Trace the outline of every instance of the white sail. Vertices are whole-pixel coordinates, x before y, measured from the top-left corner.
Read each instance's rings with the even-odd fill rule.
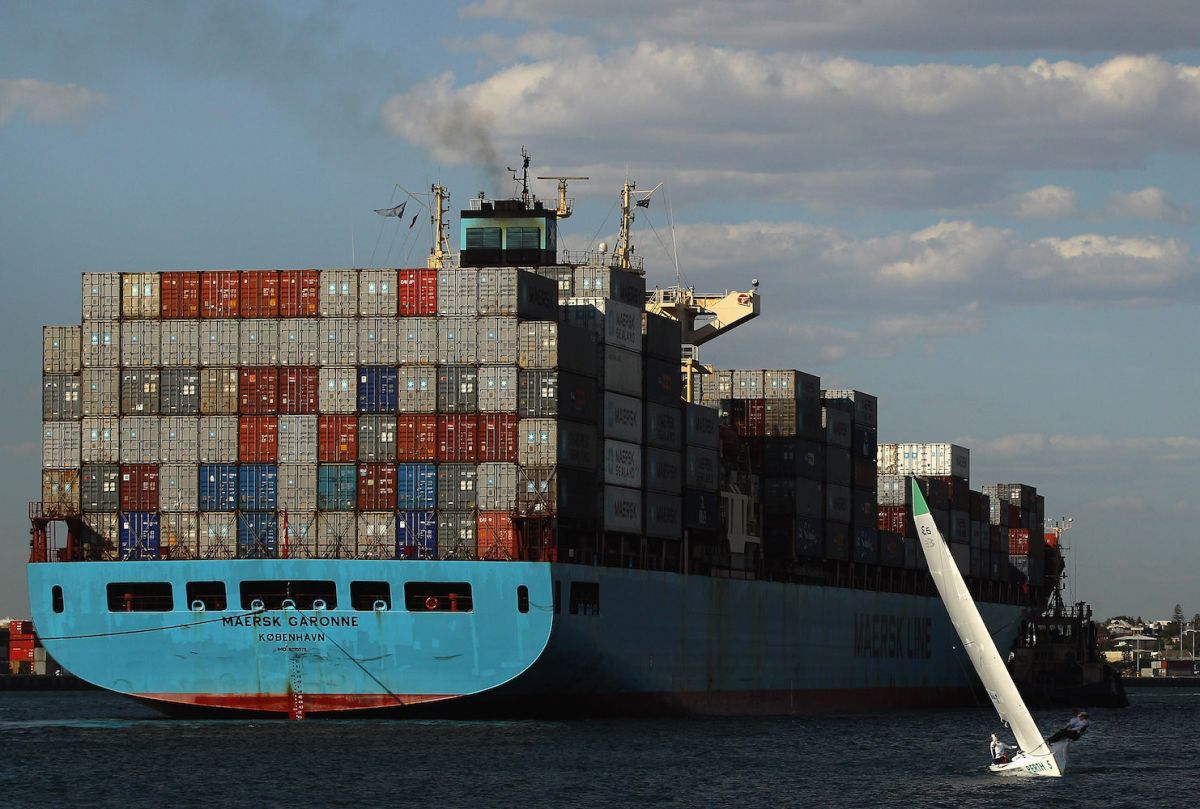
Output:
[[[1044,740],[1039,729],[1024,703],[986,626],[959,570],[931,515],[915,479],[912,484],[913,515],[921,545],[933,580],[965,649],[1001,720],[1010,726],[1026,759],[1033,759],[1019,768],[1029,774],[1058,776],[1061,770],[1055,754]],[[1061,749],[1062,763],[1065,767],[1065,744]]]

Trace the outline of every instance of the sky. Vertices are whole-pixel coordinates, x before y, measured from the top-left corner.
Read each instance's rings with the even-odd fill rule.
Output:
[[[411,230],[371,213],[442,181],[455,211],[478,193],[510,197],[522,145],[532,154],[532,174],[589,176],[571,186],[577,213],[561,225],[562,246],[580,251],[614,239],[619,185],[628,178],[644,191],[663,183],[634,225],[651,286],[685,282],[705,292],[761,284],[763,314],[701,350],[703,360],[724,367],[793,367],[821,375],[824,387],[861,389],[880,397],[880,441],[951,441],[971,448],[971,483],[1025,482],[1045,494],[1048,517],[1071,517],[1068,597],[1090,601],[1100,616],[1200,613],[1200,433],[1197,429],[1200,264],[1192,247],[1200,217],[1200,21],[1189,0],[1006,0],[750,0],[386,2],[27,2],[0,0],[0,384],[0,615],[25,615],[26,503],[39,497],[40,326],[80,321],[80,272],[273,267],[423,266],[431,233],[423,221]],[[553,182],[532,187],[550,200]]]

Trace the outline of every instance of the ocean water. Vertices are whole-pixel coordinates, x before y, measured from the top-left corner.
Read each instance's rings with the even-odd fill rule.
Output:
[[[1195,720],[1200,714],[1200,691],[1131,689],[1129,709],[1091,711],[1092,729],[1071,750],[1070,770],[1064,779],[1001,778],[986,773],[988,735],[1000,727],[990,707],[932,712],[811,718],[542,721],[407,721],[403,720],[213,721],[172,720],[114,695],[96,692],[0,692],[0,807],[118,806],[123,807],[626,807],[1006,807],[1195,807],[1200,784],[1196,764]],[[1056,728],[1067,718],[1067,710],[1035,713],[1044,730]]]

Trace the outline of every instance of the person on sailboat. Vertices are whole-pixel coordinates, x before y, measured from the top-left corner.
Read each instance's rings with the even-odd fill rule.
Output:
[[[1090,725],[1088,714],[1084,711],[1075,711],[1072,718],[1065,727],[1055,733],[1047,739],[1047,743],[1050,744],[1066,738],[1072,741],[1076,741],[1080,738]]]
[[[1015,751],[1019,749],[1018,746],[1008,744],[1000,740],[997,733],[991,733],[990,749],[993,761],[993,764],[1003,764],[1008,762],[1007,751],[1011,750]]]

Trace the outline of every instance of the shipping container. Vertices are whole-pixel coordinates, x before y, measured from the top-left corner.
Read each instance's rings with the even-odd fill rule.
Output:
[[[554,419],[544,418],[522,418],[519,423],[517,432],[518,442],[518,463],[527,466],[550,466],[556,463],[558,447],[557,423]]]
[[[825,521],[835,521],[841,523],[849,523],[853,509],[853,498],[850,490],[847,486],[825,483]]]
[[[396,524],[396,557],[408,559],[438,559],[438,554],[436,513],[432,510],[406,510],[398,512]]]
[[[165,512],[196,512],[199,508],[198,491],[199,465],[195,463],[173,463],[161,465],[159,469],[159,509]]]
[[[596,342],[628,350],[640,354],[642,343],[642,306],[623,303],[615,300],[592,297],[588,298],[575,297],[559,308],[559,321],[583,328],[591,334]]]
[[[851,483],[851,463],[849,450],[835,446],[828,446],[826,450],[826,466],[824,478],[827,482],[848,487]]]
[[[160,538],[159,527],[159,515],[155,513],[135,512],[120,514],[119,543],[119,557],[121,561],[155,559],[159,557]]]
[[[520,558],[511,512],[502,510],[480,510],[477,516],[477,554],[479,559],[507,561]]]
[[[431,461],[437,458],[438,442],[437,416],[432,414],[400,414],[397,419],[397,461]]]
[[[702,491],[716,492],[718,486],[720,470],[719,458],[717,451],[688,445],[685,449],[684,465],[685,469],[685,483],[687,487]]]
[[[280,318],[280,273],[276,270],[240,271],[239,315],[244,318]]]
[[[438,336],[437,362],[441,365],[466,364],[478,362],[478,322],[475,318],[461,317],[444,317],[439,319],[437,330]]]
[[[641,443],[643,436],[643,403],[638,399],[606,391],[603,398],[603,417],[601,423],[601,434],[605,437],[633,443]]]
[[[835,447],[849,449],[852,441],[852,426],[851,415],[845,411],[830,407],[822,407],[821,414],[826,444],[831,448]]]
[[[238,365],[239,361],[240,321],[232,319],[211,319],[201,321],[199,327],[199,358],[201,367],[233,367]]]
[[[801,415],[798,403],[794,400],[774,399],[764,399],[764,423],[766,437],[795,437],[804,434]]]
[[[647,402],[645,406],[644,423],[644,438],[647,445],[677,450],[682,447],[684,436],[684,414],[679,405],[662,405]],[[714,412],[714,431],[716,425]]]
[[[439,349],[439,319],[431,317],[404,317],[397,320],[397,354],[400,365],[436,365]]]
[[[155,369],[123,369],[121,373],[120,388],[121,394],[120,409],[122,415],[156,415],[159,411],[159,371]]]
[[[517,411],[522,418],[559,418],[595,424],[598,414],[598,401],[595,379],[561,371],[543,370],[522,370],[518,372]]]
[[[670,361],[646,357],[644,363],[644,396],[646,401],[671,406],[677,405],[680,401],[682,396],[682,381],[678,361]]]
[[[349,511],[355,509],[357,502],[356,490],[357,474],[357,466],[353,463],[347,464],[322,464],[318,466],[317,487],[317,507],[319,511]]]
[[[133,416],[120,418],[120,463],[139,463],[146,464],[161,462],[160,446],[160,424],[158,418],[141,416]]]
[[[121,358],[120,363],[122,367],[153,367],[161,364],[161,333],[159,320],[125,320],[120,331],[121,343]]]
[[[706,531],[715,531],[719,529],[721,520],[718,495],[714,492],[705,492],[688,488],[684,490],[683,509],[683,524],[685,528]]]
[[[202,416],[199,421],[198,437],[199,449],[197,460],[201,463],[232,463],[237,461],[239,437],[238,416]]]
[[[115,463],[119,460],[120,440],[119,420],[115,417],[91,417],[82,419],[81,430],[81,461],[85,463],[91,462],[100,463]]]
[[[198,507],[200,511],[235,511],[238,504],[238,466],[232,463],[202,464],[198,468]]]
[[[114,513],[90,513],[84,515],[83,520],[82,543],[84,554],[90,556],[94,555],[108,562],[117,559],[119,546],[119,528],[118,515]]]
[[[397,508],[409,510],[431,510],[437,507],[437,466],[431,463],[398,463],[397,468]]]
[[[476,538],[477,522],[476,513],[472,510],[438,510],[437,519],[438,551],[441,559],[477,559],[477,549]]]
[[[160,419],[159,425],[160,449],[160,460],[165,463],[186,463],[195,462],[199,453],[199,418],[192,416],[173,416]]]
[[[823,402],[829,407],[840,409],[848,413],[854,423],[872,427],[878,427],[878,400],[875,396],[854,390],[823,390],[821,394]]]
[[[169,320],[160,322],[160,359],[163,366],[198,366],[200,362],[200,322],[196,320]]]
[[[431,366],[421,367],[401,366],[398,373],[398,412],[403,413],[435,413],[438,408],[438,369]]]
[[[357,410],[363,413],[396,413],[398,405],[398,370],[391,366],[365,366],[358,369],[357,394]]]
[[[279,372],[279,414],[314,414],[318,412],[318,401],[320,382],[319,369],[315,367],[280,367]]]
[[[969,449],[949,443],[880,443],[876,449],[879,474],[954,477],[969,481]]]
[[[651,537],[678,540],[682,536],[683,508],[681,495],[649,491],[644,494],[644,535]]]
[[[248,415],[261,415],[276,414],[278,410],[278,391],[279,369],[272,367],[242,367],[239,372],[239,412]]]
[[[482,364],[516,365],[518,359],[518,320],[514,317],[491,316],[479,318],[476,328],[477,337],[476,341],[477,347],[475,362]]]
[[[320,281],[319,313],[322,318],[354,318],[358,313],[358,273],[354,270],[341,269],[339,270],[320,270]]]
[[[119,485],[120,467],[114,463],[83,463],[80,475],[80,497],[82,512],[116,512],[119,508]]]
[[[719,444],[719,411],[714,408],[691,403],[684,403],[685,429],[685,441],[688,445],[716,450]]]
[[[322,463],[345,463],[358,461],[358,417],[351,415],[322,415],[317,417],[317,428],[318,440],[317,459]]]
[[[437,314],[444,316],[474,316],[478,314],[478,288],[479,270],[474,268],[458,269],[438,269],[436,285]]]
[[[765,395],[765,372],[760,369],[753,370],[747,369],[732,370],[732,399],[762,399]]]
[[[318,316],[320,299],[320,271],[311,270],[286,270],[280,272],[280,295],[279,316],[283,318],[310,318]]]
[[[159,318],[161,309],[160,278],[158,273],[121,273],[122,294],[121,317],[126,318]]]
[[[238,479],[238,509],[242,511],[274,511],[278,505],[278,471],[275,463],[245,463],[239,466]]]
[[[604,389],[639,398],[643,396],[644,382],[645,384],[643,359],[640,354],[612,346],[604,346],[602,350],[602,373]],[[654,400],[664,404],[671,404],[674,402],[665,402],[658,396]]]
[[[397,423],[395,415],[360,415],[358,419],[358,460],[362,462],[396,461],[396,429]]]
[[[557,434],[557,464],[562,467],[585,470],[590,473],[596,473],[600,463],[597,431],[592,425],[566,421],[556,421],[555,426]]]
[[[317,366],[319,359],[321,321],[315,318],[302,319],[295,318],[278,321],[279,346],[278,347],[279,363],[284,366]]]
[[[517,325],[518,363],[522,369],[560,369],[593,376],[597,371],[598,356],[596,342],[588,332],[581,328],[549,321],[523,321]],[[639,366],[636,376],[640,385],[641,371]]]
[[[342,366],[358,364],[357,339],[357,321],[348,317],[322,317],[319,322],[318,341],[319,339],[318,363],[323,366]]]
[[[722,419],[726,419],[738,435],[744,439],[753,438],[759,438],[765,436],[765,399],[732,399],[730,400],[721,400],[721,409]]]
[[[200,317],[208,319],[238,318],[240,312],[240,287],[238,271],[206,271],[200,273]]]
[[[641,309],[645,302],[646,285],[645,278],[639,274],[631,271],[609,266],[580,266],[575,268],[574,277],[573,297],[582,298],[610,298],[625,304]]]
[[[160,514],[160,556],[165,559],[184,560],[199,558],[199,546],[198,537],[199,515],[193,511],[189,513],[178,512]]]
[[[301,514],[316,511],[317,463],[282,463],[278,465],[279,506],[280,512]]]
[[[875,528],[857,527],[853,529],[854,546],[852,556],[854,562],[873,565],[879,563],[879,539]]]
[[[574,280],[575,268],[570,266],[541,266],[533,269],[537,274],[550,279],[556,283],[559,302],[564,302],[574,296]]]
[[[395,555],[396,521],[397,517],[393,510],[378,512],[361,512],[358,516],[357,559],[392,559]]]
[[[402,269],[397,272],[398,314],[403,317],[412,316],[431,316],[437,314],[438,300],[438,271],[434,269]]]
[[[62,421],[79,419],[83,417],[81,395],[81,379],[78,375],[56,374],[44,374],[42,393],[42,420],[47,421]]]
[[[478,370],[472,365],[442,365],[437,370],[437,412],[442,413],[478,413]]]
[[[277,452],[279,463],[316,463],[318,459],[318,415],[306,414],[308,415],[282,415],[278,417],[277,440]]]
[[[44,327],[43,370],[49,373],[76,373],[80,367],[103,368],[114,368],[120,366],[120,337],[121,325],[119,321],[89,321],[82,326],[82,335],[78,337],[81,327]]]
[[[235,368],[205,368],[200,370],[200,414],[205,415],[232,415],[238,413],[239,397],[239,371]]]
[[[682,337],[682,328],[680,322],[671,317],[643,311],[643,353],[647,356],[672,362],[678,368],[681,355]]]
[[[161,301],[160,316],[165,319],[177,319],[194,320],[200,317],[200,272],[163,272],[160,279],[160,295]]]
[[[304,511],[281,511],[278,518],[280,542],[280,557],[287,558],[311,559],[320,557],[318,521],[318,513],[311,510]]]
[[[828,519],[824,522],[825,556],[830,559],[845,561],[850,561],[852,550],[852,543],[848,524]]]
[[[598,490],[596,473],[551,466],[518,466],[517,512],[529,516],[545,516],[554,515],[582,526],[593,524],[597,516]]]
[[[159,510],[159,468],[157,464],[125,464],[120,467],[119,490],[119,505],[121,511],[153,512]]]
[[[518,416],[514,413],[485,413],[478,416],[477,438],[478,458],[479,462],[515,462],[518,454]]]
[[[244,416],[238,418],[238,460],[242,463],[276,463],[278,459],[277,443],[278,435],[277,416]]]
[[[42,474],[41,499],[43,507],[47,513],[62,514],[80,514],[82,506],[80,468],[59,470],[43,470]]]
[[[95,273],[86,271],[82,276],[82,321],[115,320],[120,317],[121,301],[121,283],[120,274],[115,272]]]
[[[165,416],[197,416],[200,412],[200,370],[194,367],[164,367],[159,374],[159,395],[158,412]]]
[[[478,270],[478,313],[485,316],[494,315],[519,317],[526,320],[552,320],[557,317],[558,303],[558,291],[556,282],[541,276],[530,270],[511,267],[486,267]]]
[[[277,558],[279,554],[278,531],[278,519],[274,511],[264,512],[248,512],[244,511],[238,514],[238,557],[254,559]]]
[[[203,559],[229,559],[237,557],[237,514],[231,511],[225,512],[204,512],[199,515],[198,539],[199,543],[199,556]]]
[[[363,318],[358,321],[358,362],[367,365],[397,365],[399,356],[397,341],[397,321],[393,318]]]
[[[280,340],[278,320],[256,319],[242,320],[239,327],[239,363],[244,366],[273,366],[279,364],[279,350]]]
[[[322,512],[317,515],[317,538],[318,554],[320,558],[353,558],[357,553],[357,514],[352,512]]]
[[[438,509],[461,510],[474,509],[476,505],[478,467],[473,463],[442,463],[437,466],[437,501]]]
[[[360,511],[391,511],[397,508],[398,481],[397,476],[397,463],[360,463],[358,467],[357,496],[357,506]],[[394,534],[394,527],[389,532],[388,548],[391,547],[391,538]],[[360,530],[360,540],[363,535]]]
[[[679,495],[682,490],[685,472],[683,466],[682,454],[678,451],[649,447],[644,450],[644,466],[645,488],[649,491],[670,495]],[[647,523],[648,529],[650,516],[649,501],[647,501]]]
[[[513,463],[493,462],[479,464],[477,474],[477,506],[482,511],[499,511],[512,512],[516,506],[517,480],[517,465]]]
[[[484,365],[479,368],[477,385],[478,389],[478,408],[480,413],[515,413],[517,409],[517,367],[513,365]]]
[[[603,490],[603,509],[601,519],[601,526],[604,531],[637,534],[641,533],[643,524],[643,495],[639,489],[622,487],[614,485],[604,485]]]
[[[643,484],[643,457],[642,448],[638,445],[606,438],[603,445],[604,457],[604,483],[616,486],[623,486],[631,488],[640,488]]]
[[[474,414],[438,414],[437,419],[437,461],[442,462],[448,461],[459,462],[478,462],[478,417]]]
[[[81,374],[81,415],[85,417],[92,416],[119,416],[120,394],[120,370],[115,368],[85,368]]]
[[[320,367],[319,372],[318,405],[320,413],[331,414],[351,414],[355,412],[357,403],[357,367]]]

